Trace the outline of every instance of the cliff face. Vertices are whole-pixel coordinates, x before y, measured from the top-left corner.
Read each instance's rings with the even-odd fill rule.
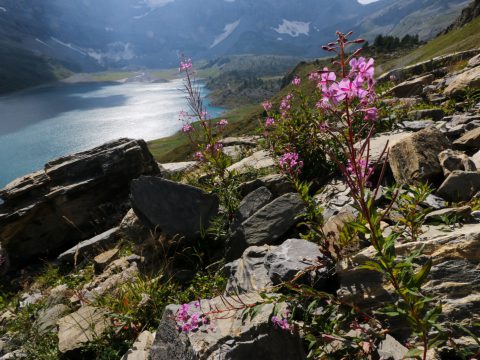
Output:
[[[460,15],[442,34],[445,34],[453,30],[461,27],[470,22],[477,17],[480,16],[480,0],[474,0],[469,6],[464,9]]]

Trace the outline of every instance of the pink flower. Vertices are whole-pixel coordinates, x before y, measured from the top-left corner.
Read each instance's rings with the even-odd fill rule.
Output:
[[[268,117],[267,119],[266,117],[265,123],[265,127],[267,128],[271,127],[275,125],[275,119],[270,117]]]
[[[216,125],[220,127],[224,127],[228,125],[228,121],[225,119],[221,119]]]
[[[348,160],[348,162],[346,168],[347,173],[352,177],[357,177],[361,180],[368,180],[368,179],[372,174],[374,170],[373,166],[372,166],[364,159],[358,159],[352,164],[351,160]]]
[[[317,86],[324,91],[325,91],[326,87],[332,83],[336,80],[336,74],[333,72],[329,72],[328,68],[325,67],[320,77],[321,80],[319,81]]]
[[[277,316],[272,316],[271,320],[275,327],[277,327],[281,329],[290,331],[291,329],[290,324],[289,324],[287,319],[283,319]]]
[[[185,71],[191,69],[193,67],[192,60],[188,58],[189,59],[185,58],[180,61],[179,71]]]
[[[184,124],[182,127],[181,131],[184,133],[188,133],[194,131],[194,129],[192,125],[190,124]]]
[[[363,82],[373,78],[374,74],[374,61],[371,57],[367,62],[363,57],[357,58],[359,59],[354,58],[350,60],[349,64],[351,69],[350,72],[350,76],[354,76],[355,73],[359,82]]]
[[[214,148],[215,151],[221,151],[223,148],[223,144],[221,143],[215,143]]]
[[[312,81],[318,82],[321,78],[319,73],[316,71],[311,73],[310,73],[308,77],[309,80]]]
[[[297,174],[301,172],[301,168],[303,167],[303,161],[299,160],[299,156],[298,153],[288,152],[281,156],[279,160],[279,163],[281,167],[286,173],[293,174]]]
[[[377,108],[373,107],[365,110],[365,114],[364,119],[367,121],[374,121],[376,120],[378,115],[378,111]]]
[[[297,76],[295,76],[291,83],[293,84],[291,85],[298,86],[301,84],[301,78]]]
[[[198,161],[200,161],[204,160],[204,156],[202,152],[198,151],[194,154],[194,158]]]
[[[262,105],[265,111],[267,111],[271,110],[273,106],[271,102],[270,101],[266,101],[262,103]]]
[[[177,312],[175,319],[178,325],[179,330],[186,333],[197,330],[204,322],[202,318],[202,315],[198,313],[189,314],[190,308],[189,304],[182,304]]]

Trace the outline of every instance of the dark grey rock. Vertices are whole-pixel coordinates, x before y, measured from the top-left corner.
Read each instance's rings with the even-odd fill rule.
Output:
[[[119,228],[113,228],[88,240],[82,241],[74,247],[66,251],[58,256],[57,259],[61,264],[65,264],[76,265],[81,263],[85,260],[91,259],[102,252],[106,250],[119,240]]]
[[[272,200],[273,196],[267,187],[263,186],[253,191],[243,198],[239,205],[238,210],[235,216],[236,222],[237,220],[240,224],[252,215],[261,208],[266,205]]]
[[[294,187],[285,175],[279,174],[271,174],[242,184],[239,189],[240,193],[244,196],[258,188],[263,187],[267,187],[273,195],[275,197],[294,191]]]
[[[202,231],[207,229],[211,220],[218,212],[219,203],[218,198],[214,195],[204,193],[201,189],[191,186],[171,181],[156,177],[147,176],[143,176],[131,182],[131,205],[138,217],[153,228],[158,228],[167,235],[174,235],[178,234],[187,238],[193,238],[199,236]]]
[[[434,121],[430,120],[416,120],[414,121],[403,121],[402,124],[403,128],[408,131],[417,131],[435,125]]]
[[[265,259],[265,266],[268,270],[268,275],[274,284],[290,281],[301,271],[305,271],[309,268],[315,267],[315,269],[308,272],[298,280],[318,289],[325,289],[335,272],[331,262],[326,256],[322,254],[318,245],[308,241],[300,239],[289,239],[277,247],[269,251]]]
[[[479,150],[480,148],[480,127],[478,127],[474,129],[467,132],[458,139],[453,142],[454,149],[455,148],[460,150],[464,150],[474,152]]]
[[[87,151],[63,157],[46,164],[43,170],[15,180],[0,191],[0,197],[5,201],[0,207],[0,237],[3,247],[8,254],[12,270],[27,264],[36,259],[55,256],[81,241],[92,237],[117,225],[128,209],[129,182],[143,174],[158,175],[159,169],[144,140],[119,139]]]
[[[426,215],[425,220],[427,222],[442,222],[445,217],[450,219],[454,218],[460,221],[471,221],[471,210],[472,210],[470,206],[463,206],[461,207],[451,208],[447,208],[430,212]]]
[[[408,113],[407,116],[411,119],[415,120],[432,119],[433,121],[437,121],[442,119],[443,118],[445,114],[443,110],[441,109],[424,109],[420,110],[415,110]]]
[[[446,200],[455,202],[462,201],[469,201],[480,189],[480,172],[472,171],[462,171],[456,170],[451,173],[440,186],[437,190],[437,194]]]
[[[234,260],[239,258],[247,247],[256,245],[257,246],[268,244],[273,244],[286,234],[297,221],[297,217],[302,214],[305,209],[302,199],[297,193],[288,193],[276,199],[259,210],[243,222],[237,229],[237,230],[230,238],[227,245],[227,260]]]

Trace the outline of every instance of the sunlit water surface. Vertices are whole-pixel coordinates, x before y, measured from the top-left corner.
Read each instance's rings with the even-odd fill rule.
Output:
[[[151,140],[171,135],[180,129],[181,123],[178,119],[179,110],[187,110],[180,79],[166,83],[151,84],[141,83],[98,83],[59,85],[40,88],[7,96],[0,97],[0,188],[15,178],[42,168],[45,163],[58,157],[95,147],[107,141],[123,137]],[[222,109],[208,106],[210,116],[221,115]]]

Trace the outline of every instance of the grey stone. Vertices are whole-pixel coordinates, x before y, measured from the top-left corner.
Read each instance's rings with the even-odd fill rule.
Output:
[[[212,218],[217,215],[219,204],[218,198],[213,195],[204,193],[201,189],[191,186],[155,177],[143,176],[131,182],[131,199],[132,207],[139,218],[146,222],[153,228],[157,227],[166,234],[170,235],[174,235],[178,234],[187,238],[194,238],[199,236],[202,230],[207,229]]]
[[[443,170],[444,175],[447,176],[454,170],[473,171],[477,169],[474,163],[467,155],[462,152],[454,150],[448,149],[443,151],[438,154],[438,158]]]
[[[252,215],[261,208],[271,202],[273,196],[271,192],[265,187],[261,187],[253,191],[243,198],[239,205],[238,210],[234,218],[241,223]]]
[[[480,189],[480,172],[468,171],[462,171],[456,170],[451,173],[440,186],[437,190],[438,195],[447,200],[456,202],[461,201],[469,201]]]
[[[259,210],[243,222],[237,229],[237,230],[230,238],[227,245],[227,260],[234,260],[239,258],[247,247],[257,245],[273,244],[281,238],[297,222],[297,218],[305,209],[302,199],[297,193],[288,193],[276,199]]]
[[[467,221],[471,220],[471,206],[463,206],[461,207],[451,208],[447,208],[430,212],[426,215],[425,220],[427,222],[436,222],[443,221],[444,217],[451,218],[455,218],[460,221]]]
[[[141,221],[135,213],[133,209],[130,209],[124,217],[121,222],[119,227],[120,235],[125,239],[135,243],[141,243],[147,239],[151,236],[151,232],[149,228]]]
[[[430,120],[417,120],[415,121],[403,121],[402,124],[403,128],[408,131],[417,131],[435,125],[434,121]]]
[[[318,245],[308,241],[300,239],[288,239],[276,248],[270,250],[265,259],[265,266],[268,270],[268,275],[274,284],[278,284],[292,280],[295,276],[301,272],[305,272],[304,276],[298,280],[315,288],[325,290],[328,286],[331,279],[335,271],[331,261],[324,255],[322,254]]]
[[[86,343],[100,337],[108,328],[109,324],[106,316],[106,312],[98,308],[90,306],[83,306],[77,311],[58,320],[58,348],[61,353],[65,353],[80,348]]]
[[[274,197],[277,197],[295,190],[293,186],[286,176],[282,174],[272,174],[270,175],[264,176],[248,182],[242,184],[239,188],[240,193],[244,196],[251,192],[260,187],[266,187],[270,190]]]
[[[437,156],[441,151],[450,147],[450,141],[437,128],[428,128],[417,132],[401,140],[391,147],[389,161],[395,180],[399,183],[413,183],[417,181],[429,181],[435,183],[442,177],[443,171]]]
[[[242,146],[253,147],[257,146],[258,142],[261,138],[258,136],[242,136],[238,137],[227,137],[223,139],[220,140],[220,143],[222,143],[224,147],[233,146]]]
[[[405,359],[405,356],[409,350],[401,344],[393,337],[387,334],[384,340],[379,344],[377,352],[381,359],[388,360],[401,360]]]
[[[480,127],[474,129],[467,132],[458,139],[453,142],[453,145],[456,149],[474,151],[478,151],[480,148]]]
[[[13,181],[0,191],[0,197],[5,201],[0,207],[0,236],[3,246],[8,254],[12,270],[20,267],[40,258],[55,256],[81,241],[92,237],[117,225],[126,212],[127,208],[130,181],[143,174],[158,175],[159,169],[143,140],[119,139],[87,151],[63,157],[46,164],[44,170]]]
[[[262,170],[274,169],[275,163],[269,152],[265,150],[260,150],[245,158],[238,162],[233,164],[226,169],[231,172],[242,173],[247,173],[253,170],[257,171]]]
[[[119,228],[117,227],[109,230],[90,239],[81,242],[74,247],[66,251],[58,256],[57,259],[62,264],[78,265],[84,261],[92,258],[104,251],[116,243],[119,238]]]
[[[439,210],[446,207],[447,205],[446,201],[440,197],[433,194],[429,194],[425,200],[421,204],[422,206],[429,207],[435,210]]]
[[[119,254],[119,249],[115,248],[110,250],[103,252],[95,257],[93,260],[95,273],[99,274],[103,272],[106,267],[113,261],[117,259]]]
[[[129,351],[120,359],[123,360],[148,360],[149,355],[151,347],[155,338],[155,333],[151,333],[150,331],[146,330],[139,335]]]
[[[454,96],[459,95],[463,93],[467,87],[475,88],[476,87],[480,87],[480,68],[479,66],[466,70],[455,76],[450,82],[447,87],[444,91],[444,94],[448,96]]]
[[[266,304],[260,308],[256,316],[243,318],[242,311],[228,311],[230,308],[228,304],[252,304],[262,300],[258,294],[246,294],[228,298],[219,297],[209,300],[201,300],[199,309],[191,305],[191,310],[201,314],[216,309],[229,316],[210,316],[210,324],[201,326],[199,330],[187,333],[179,332],[175,319],[179,305],[168,305],[157,331],[154,343],[151,349],[149,360],[236,360],[251,359],[274,360],[302,360],[307,359],[298,335],[284,330],[274,328],[269,319],[273,309],[273,304]],[[280,303],[279,310],[285,311],[285,304]]]
[[[32,305],[35,305],[43,299],[43,296],[41,292],[37,290],[35,290],[31,293],[26,293],[22,294],[21,299],[20,297],[19,307],[22,308]]]
[[[408,97],[412,96],[421,95],[423,91],[423,86],[431,84],[435,77],[431,74],[427,74],[429,75],[422,76],[411,80],[405,81],[399,84],[392,88],[389,92],[395,96],[400,97]]]
[[[440,120],[444,117],[445,113],[442,109],[422,109],[420,110],[415,110],[408,113],[407,116],[412,119],[415,120],[432,119],[430,120],[436,121]]]
[[[338,179],[332,179],[327,183],[317,195],[315,195],[315,201],[324,209],[323,213],[324,221],[326,221],[331,217],[339,213],[344,206],[349,204],[353,204],[353,200],[350,194],[350,190],[346,183],[342,180]]]
[[[172,176],[176,176],[180,174],[194,170],[199,166],[199,163],[195,161],[190,161],[186,162],[181,162],[165,163],[159,164],[162,174],[164,174],[171,177]]]
[[[40,334],[43,334],[47,332],[56,332],[56,324],[58,320],[70,311],[69,307],[63,304],[58,304],[48,308],[44,309],[39,312],[37,319],[34,326],[35,326]]]
[[[273,247],[268,245],[264,245],[262,246],[251,246],[245,250],[241,258],[225,265],[228,278],[226,289],[226,294],[231,295],[262,291],[263,291],[273,284],[268,274],[267,268],[265,266],[265,258],[267,254]]]

